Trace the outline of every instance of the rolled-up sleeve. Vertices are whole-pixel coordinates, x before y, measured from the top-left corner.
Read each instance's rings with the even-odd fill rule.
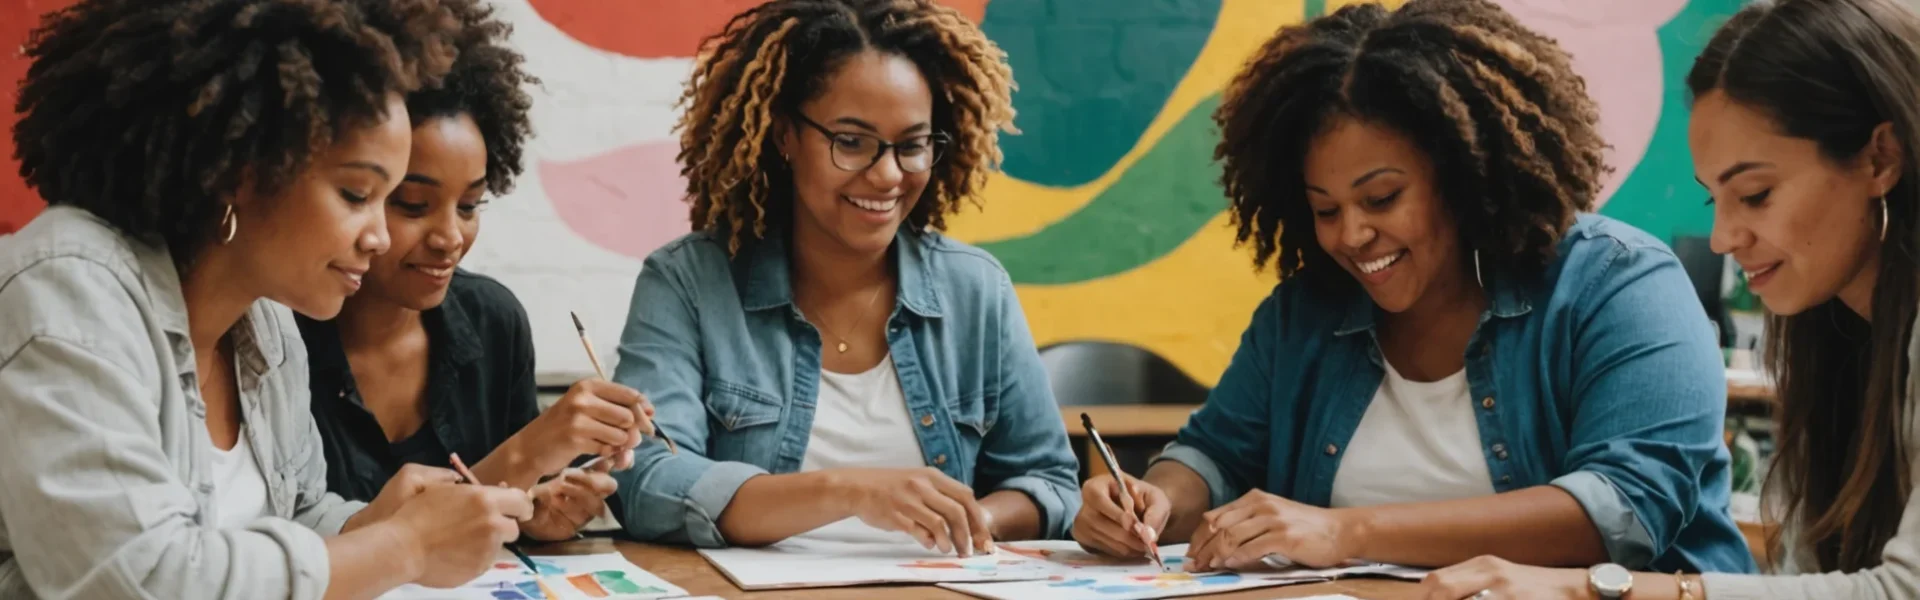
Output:
[[[975,471],[977,492],[1000,490],[1017,490],[1032,498],[1042,517],[1042,538],[1063,540],[1082,505],[1077,484],[1078,466],[1046,374],[1012,284],[1002,272],[1000,286],[1001,347],[998,356],[1001,385],[996,425],[985,434]]]
[[[1580,319],[1572,324],[1573,351],[1572,424],[1568,448],[1553,485],[1575,497],[1601,534],[1611,561],[1633,568],[1645,568],[1669,550],[1702,510],[1726,511],[1729,454],[1722,439],[1726,401],[1724,368],[1710,328],[1677,259],[1662,248],[1614,243],[1592,265],[1606,271],[1578,295]],[[1750,559],[1746,565],[1698,565],[1717,570],[1750,570]],[[1723,542],[1741,544],[1737,533]]]
[[[703,374],[696,318],[697,300],[679,272],[657,257],[649,257],[638,277],[620,346],[614,381],[643,392],[656,408],[654,424],[678,444],[678,454],[669,453],[662,444],[643,444],[635,450],[635,467],[614,473],[620,487],[617,496],[623,507],[622,521],[628,533],[639,540],[687,543],[702,547],[726,547],[717,521],[744,482],[767,471],[746,463],[714,461],[703,455],[709,436],[707,412],[701,397]]]
[[[1209,486],[1210,506],[1219,507],[1255,489],[1263,489],[1267,481],[1267,458],[1273,443],[1292,443],[1287,440],[1274,440],[1270,420],[1273,408],[1272,387],[1272,354],[1278,342],[1283,294],[1278,288],[1255,311],[1226,370],[1204,404],[1179,431],[1175,442],[1169,445],[1156,461],[1172,461],[1190,468]]]
[[[134,299],[104,266],[54,269],[43,265],[24,271],[0,291],[0,309],[15,323],[38,323],[39,332],[16,326],[0,337],[0,421],[8,427],[0,444],[0,522],[4,522],[14,561],[32,594],[42,599],[99,598],[319,599],[331,573],[324,538],[313,530],[287,519],[262,518],[243,528],[221,529],[200,525],[199,503],[161,447],[161,419],[156,389],[178,383],[158,381],[159,365]]]

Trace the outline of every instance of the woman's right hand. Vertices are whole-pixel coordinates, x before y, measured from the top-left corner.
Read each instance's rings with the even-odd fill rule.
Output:
[[[868,525],[879,529],[909,533],[925,547],[945,553],[954,552],[963,557],[992,552],[990,518],[974,497],[973,490],[933,467],[907,469],[846,469],[839,474],[844,485],[835,486],[846,491],[856,516]]]
[[[1169,518],[1171,504],[1163,489],[1128,475],[1126,483],[1132,497],[1124,496],[1111,474],[1093,477],[1082,485],[1083,505],[1071,530],[1075,540],[1088,551],[1123,557],[1137,557],[1146,553],[1148,540],[1155,545]]]
[[[631,388],[599,379],[578,381],[553,405],[508,440],[544,475],[560,472],[579,456],[589,454],[605,456],[612,461],[613,470],[623,470],[631,466],[630,450],[641,443],[642,436],[656,434],[650,424],[655,410],[642,394]]]
[[[528,491],[508,487],[456,484],[432,485],[422,490],[396,512],[388,523],[402,532],[421,568],[415,582],[429,587],[448,588],[463,584],[483,574],[493,563],[503,544],[518,537],[521,522],[533,516],[533,505]]]

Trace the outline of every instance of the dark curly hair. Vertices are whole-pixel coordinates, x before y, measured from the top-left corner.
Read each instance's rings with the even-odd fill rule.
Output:
[[[407,93],[444,75],[454,55],[449,38],[458,25],[450,11],[434,0],[85,0],[47,16],[30,36],[24,52],[32,62],[20,86],[14,140],[23,178],[50,204],[82,207],[131,236],[162,240],[180,261],[211,234],[223,211],[223,199],[250,177],[258,191],[272,193],[286,186],[343,127],[384,117],[388,93]]]
[[[727,242],[729,252],[737,252],[745,241],[763,239],[769,226],[785,227],[791,219],[792,184],[772,142],[776,122],[796,114],[801,104],[817,96],[826,77],[846,58],[868,49],[905,57],[916,65],[933,90],[933,129],[953,136],[953,144],[933,171],[929,186],[906,220],[912,230],[943,229],[945,216],[958,211],[964,199],[973,198],[1002,157],[997,141],[999,131],[1013,132],[1012,76],[1003,51],[960,13],[929,0],[774,0],[738,14],[718,33],[706,40],[681,100],[686,110],[679,122],[681,174],[687,179],[693,228],[716,233]]]
[[[487,149],[486,188],[495,195],[511,192],[514,180],[523,170],[522,157],[523,143],[533,133],[529,115],[533,99],[522,87],[526,84],[538,85],[539,80],[523,70],[524,57],[509,45],[512,26],[494,17],[492,6],[485,0],[442,0],[455,14],[462,26],[454,41],[458,56],[440,85],[423,88],[408,96],[406,102],[412,122],[416,125],[430,119],[466,114],[474,120]]]
[[[1253,245],[1256,267],[1276,263],[1283,279],[1303,271],[1311,279],[1341,273],[1317,243],[1303,177],[1304,158],[1312,140],[1341,118],[1359,119],[1404,133],[1434,164],[1438,192],[1458,223],[1465,246],[1479,251],[1486,266],[1526,275],[1539,273],[1553,256],[1555,245],[1579,211],[1591,210],[1607,168],[1603,161],[1604,142],[1596,130],[1598,112],[1568,56],[1554,41],[1526,29],[1501,8],[1486,0],[1413,0],[1391,12],[1375,4],[1353,5],[1307,23],[1285,27],[1259,50],[1230,84],[1214,117],[1222,133],[1214,156],[1224,164],[1222,183],[1231,203],[1238,245]]]

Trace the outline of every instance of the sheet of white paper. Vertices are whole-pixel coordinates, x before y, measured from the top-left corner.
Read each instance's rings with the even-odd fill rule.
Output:
[[[530,557],[541,570],[540,579],[558,600],[610,599],[615,600],[649,600],[687,596],[686,591],[636,566],[617,553],[587,555]],[[503,551],[491,569],[474,580],[456,588],[438,589],[415,585],[402,586],[382,596],[379,600],[541,600],[545,597],[524,564],[510,554]]]
[[[743,589],[763,589],[846,586],[891,583],[929,583],[1039,580],[1057,576],[1070,576],[1079,571],[1119,574],[1158,573],[1157,568],[1145,558],[1115,559],[1087,554],[1071,541],[1027,542],[1000,545],[993,554],[964,558],[924,549],[908,535],[874,529],[854,520],[838,522],[765,548],[735,548],[700,551],[710,562]],[[1182,544],[1171,556],[1169,568],[1178,569],[1186,548]]]
[[[1182,569],[1187,548],[1185,544],[1161,547],[1161,553],[1169,568],[1168,572],[1159,572],[1147,560],[1124,561],[1096,556],[1080,551],[1074,542],[1025,542],[1003,545],[1003,551],[1024,554],[1039,554],[1055,566],[1057,573],[1045,580],[974,583],[941,583],[940,587],[991,600],[1149,600],[1325,581],[1342,577],[1373,576],[1419,580],[1427,571],[1383,564],[1362,564],[1330,569],[1312,569],[1301,567],[1228,573],[1186,573]]]

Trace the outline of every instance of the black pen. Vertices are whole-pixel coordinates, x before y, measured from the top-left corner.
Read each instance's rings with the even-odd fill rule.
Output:
[[[1126,482],[1127,477],[1120,469],[1108,446],[1104,442],[1088,415],[1084,412],[1080,415],[1084,426],[1092,440],[1101,459],[1113,476],[1123,498],[1130,501],[1132,497],[1129,487]],[[1167,570],[1152,539],[1147,539],[1145,533],[1136,529],[1136,533],[1140,535],[1147,548],[1147,555],[1161,571]],[[1144,525],[1135,514],[1136,525]]]

